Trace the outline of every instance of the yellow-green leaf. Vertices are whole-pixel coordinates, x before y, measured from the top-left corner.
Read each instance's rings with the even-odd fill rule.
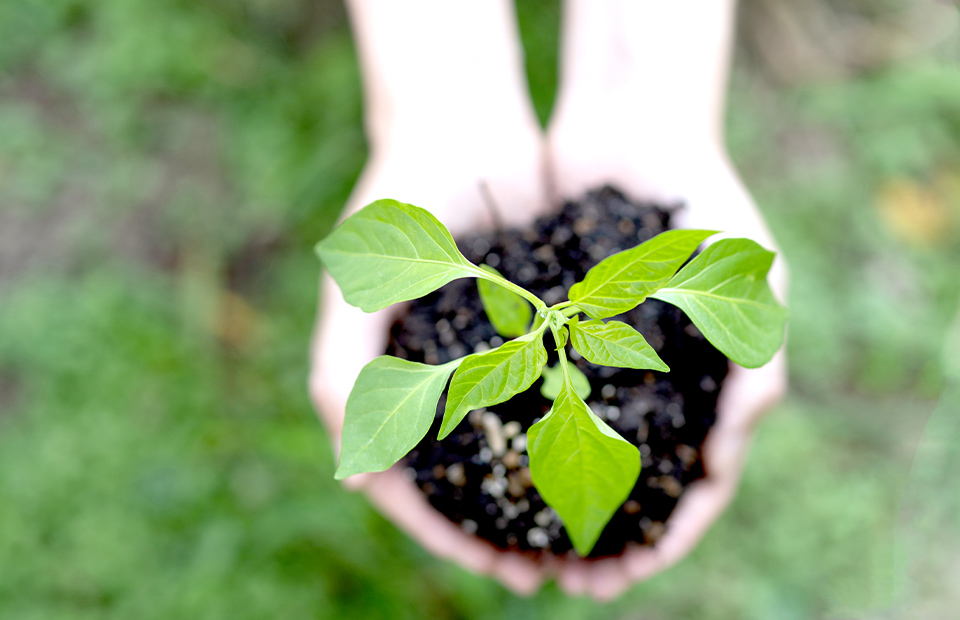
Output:
[[[761,366],[769,361],[782,344],[788,313],[775,299],[765,278],[776,255],[749,239],[723,239],[711,245],[681,270],[667,285],[651,296],[680,307],[709,341],[728,357],[740,365],[751,368]]]
[[[389,356],[381,356],[368,363],[361,371],[348,398],[345,414],[340,461],[335,477],[341,479],[354,474],[386,470],[411,450],[426,434],[434,419],[439,398],[459,360],[440,366],[425,365]]]
[[[641,334],[628,324],[618,321],[610,321],[592,320],[581,322],[574,318],[569,324],[571,344],[589,362],[600,365],[625,368],[650,369],[666,372],[670,369],[659,357],[654,349],[649,345]]]
[[[528,431],[528,446],[532,480],[544,500],[560,515],[577,552],[583,557],[590,552],[608,521],[633,489],[640,472],[640,457],[638,449],[626,441],[596,416],[575,392],[570,384],[565,384],[549,413]]]
[[[546,350],[543,345],[543,331],[541,330],[508,342],[495,349],[465,357],[453,377],[448,393],[443,420],[439,434],[441,439],[450,433],[469,411],[501,403],[529,388],[540,375],[547,358]]]
[[[399,302],[418,298],[457,278],[475,276],[482,272],[461,254],[448,230],[428,211],[412,205],[386,199],[373,202],[345,220],[316,246],[316,252],[339,286],[346,302],[368,312],[377,311]]]
[[[610,256],[588,271],[583,280],[573,285],[569,292],[569,299],[591,317],[596,319],[607,318],[626,312],[640,304],[647,296],[665,284],[704,240],[717,232],[702,230],[671,230],[663,233],[635,247]]]

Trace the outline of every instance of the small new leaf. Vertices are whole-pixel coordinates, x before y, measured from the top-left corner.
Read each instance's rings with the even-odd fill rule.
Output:
[[[377,311],[396,303],[421,297],[454,279],[476,275],[479,270],[462,256],[448,230],[428,211],[415,206],[385,199],[373,202],[345,220],[316,246],[316,252],[339,286],[346,302],[368,312]]]
[[[540,391],[543,396],[550,400],[556,400],[561,392],[563,385],[563,372],[558,362],[555,366],[544,367],[542,374],[544,380],[541,386]],[[576,394],[582,399],[587,399],[590,395],[592,390],[588,379],[575,365],[567,361],[567,369]]]
[[[345,414],[340,461],[335,477],[341,479],[359,473],[385,471],[411,450],[426,434],[434,419],[439,398],[459,360],[440,366],[433,366],[412,362],[389,356],[381,356],[368,363],[361,371],[348,398]]]
[[[508,342],[495,349],[465,357],[453,377],[449,390],[439,438],[443,438],[451,432],[469,411],[501,403],[529,388],[540,375],[548,355],[543,345],[543,331],[541,330]]]
[[[638,449],[626,441],[590,411],[589,407],[578,397],[569,384],[565,384],[549,413],[528,431],[528,445],[532,481],[546,503],[556,510],[562,519],[577,552],[583,557],[591,551],[606,524],[634,487],[640,471],[640,457]]]
[[[635,247],[610,256],[588,271],[583,280],[570,288],[569,298],[593,319],[608,318],[630,310],[640,304],[649,295],[665,284],[703,241],[716,233],[704,230],[673,230],[662,233]]]
[[[600,365],[616,367],[640,369],[652,369],[667,373],[670,369],[659,357],[654,349],[649,345],[641,334],[628,324],[618,321],[604,322],[600,320],[579,321],[575,318],[569,322],[571,344],[589,362]]]
[[[740,365],[750,368],[760,367],[769,361],[782,344],[788,313],[775,299],[768,285],[766,277],[775,255],[750,239],[723,239],[711,245],[681,270],[667,285],[651,296],[680,307],[709,341],[728,357]]]
[[[517,294],[492,281],[480,278],[477,282],[481,300],[488,319],[499,334],[508,338],[514,338],[526,334],[534,313],[529,303]],[[486,265],[480,265],[481,269],[502,277],[495,269]]]

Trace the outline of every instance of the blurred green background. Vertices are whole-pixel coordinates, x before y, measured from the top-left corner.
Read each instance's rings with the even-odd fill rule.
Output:
[[[736,502],[689,558],[607,606],[562,596],[553,585],[529,600],[430,556],[332,479],[332,454],[306,395],[307,347],[315,307],[318,264],[310,250],[335,220],[365,159],[358,73],[343,7],[327,0],[1,0],[0,5],[0,618],[573,618],[718,619],[893,618],[900,586],[894,563],[900,508],[918,441],[945,382],[939,351],[960,295],[960,37],[953,5],[927,0],[742,0],[728,118],[730,151],[776,235],[792,269],[791,394],[761,425]],[[548,115],[556,83],[559,2],[518,2],[533,97],[542,119]],[[950,618],[960,604],[957,592],[920,590],[924,609],[906,617]]]

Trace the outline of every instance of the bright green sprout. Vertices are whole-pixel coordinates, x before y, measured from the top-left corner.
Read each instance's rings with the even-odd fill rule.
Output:
[[[502,336],[513,339],[496,348],[435,367],[382,355],[363,367],[346,404],[341,455],[335,478],[387,470],[419,443],[431,426],[441,394],[450,382],[439,438],[447,436],[470,411],[499,404],[528,389],[544,373],[543,395],[555,401],[549,412],[528,431],[531,479],[544,500],[558,512],[579,555],[590,553],[607,522],[633,489],[640,472],[640,452],[594,414],[584,401],[590,386],[565,356],[567,342],[588,361],[598,365],[665,371],[670,370],[639,332],[623,322],[603,320],[633,309],[649,296],[680,306],[709,341],[734,362],[750,368],[765,365],[782,344],[787,312],[775,299],[765,279],[775,255],[749,239],[719,239],[683,267],[700,244],[716,232],[703,230],[671,230],[601,261],[569,290],[569,300],[549,307],[534,294],[506,280],[493,268],[471,264],[460,252],[448,230],[427,210],[392,200],[375,201],[347,219],[316,247],[317,254],[338,284],[346,301],[368,313],[423,296],[457,278],[476,277],[487,317]],[[547,353],[542,339],[549,329],[561,361],[546,370]]]

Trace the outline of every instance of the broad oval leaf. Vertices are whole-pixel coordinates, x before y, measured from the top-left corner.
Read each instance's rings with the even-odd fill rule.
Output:
[[[540,389],[541,395],[550,400],[555,400],[559,395],[564,384],[563,373],[562,368],[558,365],[543,367],[542,375],[544,380]],[[573,363],[566,361],[567,367],[574,390],[580,398],[585,399],[590,396],[592,389],[588,379]]]
[[[680,271],[667,285],[651,296],[680,307],[709,341],[734,362],[749,368],[759,367],[767,363],[782,345],[788,313],[775,299],[765,278],[776,255],[749,239],[722,239],[711,245]]]
[[[340,479],[356,474],[386,470],[411,450],[426,434],[434,419],[439,398],[459,360],[440,366],[425,365],[389,356],[381,356],[368,363],[361,371],[348,398],[345,414],[340,461],[335,478]]]
[[[566,383],[549,414],[528,430],[528,447],[532,480],[544,501],[558,512],[578,554],[585,556],[590,552],[608,521],[633,489],[640,472],[640,457],[638,449],[622,438],[594,414]]]
[[[489,280],[481,278],[477,282],[481,300],[488,319],[499,334],[508,338],[514,338],[526,334],[533,318],[533,312],[530,304],[515,292],[509,290],[504,287]],[[502,278],[501,274],[491,267],[482,264],[480,268]]]
[[[529,388],[540,375],[548,356],[542,342],[543,334],[542,330],[508,342],[495,349],[465,357],[453,377],[449,390],[439,438],[443,438],[451,432],[469,411],[501,403]]]
[[[640,333],[628,324],[618,321],[604,322],[600,320],[592,320],[581,322],[574,318],[569,324],[571,344],[585,359],[594,364],[624,368],[649,369],[668,372],[669,368],[661,359]]]
[[[411,300],[427,294],[454,279],[476,275],[479,270],[460,253],[450,233],[434,216],[424,209],[393,200],[384,199],[373,202],[345,220],[316,246],[316,252],[339,286],[346,302],[368,312],[380,310],[398,302]]]
[[[588,271],[583,280],[570,288],[569,299],[577,304],[586,314],[595,319],[607,318],[628,311],[641,303],[648,296],[666,283],[704,240],[717,233],[715,231],[699,230],[669,230],[635,247],[610,256]]]

